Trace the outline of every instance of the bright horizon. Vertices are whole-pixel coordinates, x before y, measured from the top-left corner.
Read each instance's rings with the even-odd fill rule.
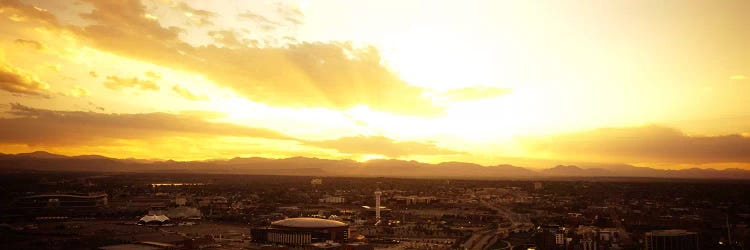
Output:
[[[44,151],[68,155],[96,154],[119,158],[197,160],[248,157],[286,158],[298,156],[362,161],[387,158],[435,163],[457,161],[486,165],[509,164],[535,168],[574,163],[621,163],[665,169],[699,168],[750,168],[750,48],[750,32],[746,23],[750,1],[623,1],[591,2],[564,1],[549,3],[505,1],[444,2],[426,1],[179,1],[165,0],[93,1],[7,1],[0,3],[0,153]]]

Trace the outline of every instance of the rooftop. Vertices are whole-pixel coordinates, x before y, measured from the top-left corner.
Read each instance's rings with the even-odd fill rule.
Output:
[[[319,228],[340,227],[347,226],[347,224],[339,221],[323,219],[315,218],[289,218],[282,220],[276,221],[271,224],[273,226],[294,227],[301,228]]]
[[[695,232],[691,232],[684,230],[676,229],[674,229],[670,230],[657,230],[646,233],[655,236],[678,236],[696,234]]]

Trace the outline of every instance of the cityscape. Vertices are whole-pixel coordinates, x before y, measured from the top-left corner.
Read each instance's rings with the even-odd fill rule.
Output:
[[[0,250],[180,250],[184,249],[291,250],[750,250],[750,19],[750,0],[467,0],[0,0]]]
[[[5,155],[2,163],[2,242],[11,249],[518,249],[743,249],[750,241],[750,181],[743,179],[673,179],[640,177],[563,176],[453,179],[436,177],[414,178],[382,177],[343,177],[198,173],[169,171],[133,172],[43,170],[9,168],[8,162],[50,162],[49,158],[38,158],[41,153],[30,155]]]

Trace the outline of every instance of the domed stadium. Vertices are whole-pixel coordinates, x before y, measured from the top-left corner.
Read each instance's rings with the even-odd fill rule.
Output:
[[[349,225],[339,221],[315,218],[289,218],[282,220],[272,222],[270,226],[262,228],[255,228],[251,230],[253,241],[263,243],[273,243],[293,245],[305,245],[313,243],[330,241],[342,243],[348,241]]]

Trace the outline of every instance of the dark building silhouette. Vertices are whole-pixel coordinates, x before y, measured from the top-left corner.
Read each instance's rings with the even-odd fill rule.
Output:
[[[698,234],[694,232],[689,232],[685,230],[659,230],[645,233],[644,250],[699,250]]]

